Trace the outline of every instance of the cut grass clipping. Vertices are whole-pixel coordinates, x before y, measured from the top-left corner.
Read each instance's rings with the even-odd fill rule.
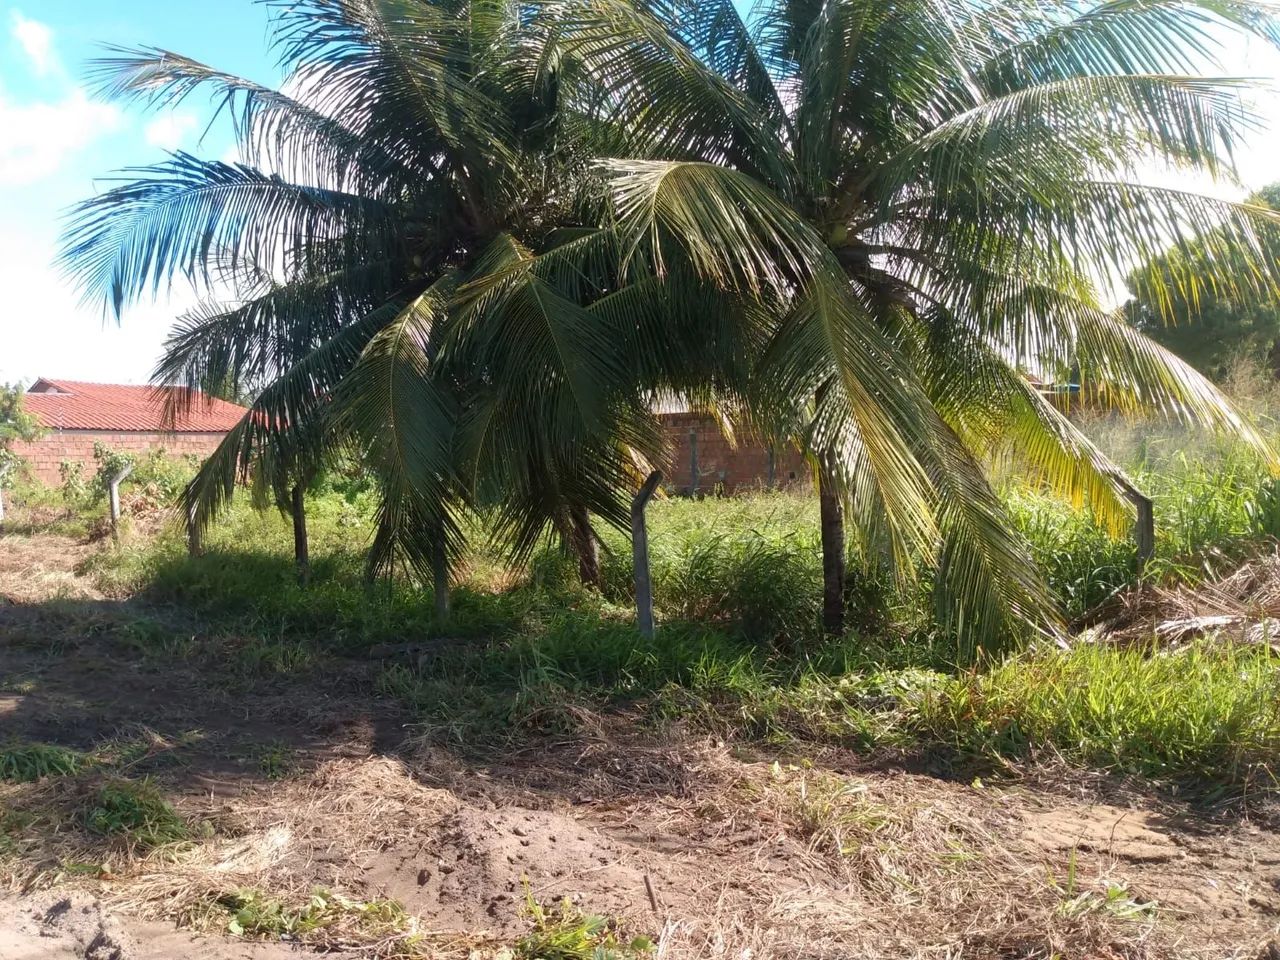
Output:
[[[0,752],[0,781],[25,783],[33,782],[48,776],[67,776],[75,773],[84,765],[83,757],[77,752],[55,745],[30,743],[9,745]]]
[[[131,844],[143,849],[150,849],[191,839],[190,828],[150,781],[113,780],[103,785],[96,795],[94,804],[86,815],[85,823],[90,832],[109,837],[124,836]]]

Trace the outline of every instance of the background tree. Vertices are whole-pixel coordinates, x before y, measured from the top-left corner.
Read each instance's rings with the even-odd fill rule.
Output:
[[[0,384],[0,521],[4,516],[3,490],[11,485],[25,461],[12,449],[15,441],[29,442],[40,438],[45,432],[36,417],[23,409],[23,389],[21,384]]]
[[[1280,300],[1204,283],[1185,289],[1174,280],[1189,269],[1188,263],[1204,262],[1203,247],[1218,242],[1217,237],[1189,239],[1186,246],[1174,246],[1132,272],[1126,282],[1132,298],[1123,307],[1132,325],[1213,379],[1222,381],[1237,358],[1248,358],[1265,366],[1275,377],[1280,378]],[[1280,182],[1266,187],[1251,196],[1247,203],[1272,210],[1280,210]],[[1238,254],[1233,269],[1238,273],[1251,269],[1246,257]],[[1274,262],[1280,255],[1280,249],[1272,248],[1266,254]]]

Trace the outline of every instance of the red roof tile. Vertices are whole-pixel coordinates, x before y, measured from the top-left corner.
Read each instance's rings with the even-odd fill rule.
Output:
[[[198,394],[189,412],[171,429],[164,422],[163,410],[165,393],[183,388],[90,383],[40,378],[23,397],[24,408],[31,413],[48,429],[135,431],[139,432],[224,433],[236,424],[245,413],[245,408],[216,398],[206,398]]]

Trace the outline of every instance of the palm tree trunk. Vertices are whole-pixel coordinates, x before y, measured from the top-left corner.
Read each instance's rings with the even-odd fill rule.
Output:
[[[309,546],[306,522],[304,491],[300,485],[295,485],[292,490],[292,502],[291,507],[295,552],[295,562],[299,583],[305,586],[308,582],[310,576],[309,553]]]
[[[450,580],[447,557],[443,536],[439,536],[432,552],[433,589],[435,612],[437,622],[442,624],[448,620],[450,604]]]
[[[583,506],[576,504],[570,507],[570,545],[578,560],[580,580],[584,585],[596,588],[600,586],[601,579],[598,542],[591,524],[589,511]]]
[[[843,508],[839,492],[828,467],[824,464],[818,471],[821,537],[823,557],[823,628],[826,635],[836,637],[844,634],[844,599],[846,572],[845,561],[845,538]]]

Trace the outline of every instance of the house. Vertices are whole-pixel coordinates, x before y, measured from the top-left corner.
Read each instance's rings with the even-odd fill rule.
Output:
[[[812,471],[802,454],[791,445],[774,448],[749,435],[729,439],[714,416],[675,405],[668,409],[658,410],[658,417],[666,437],[668,454],[661,466],[665,473],[664,483],[668,489],[684,494],[735,494],[763,488],[786,487],[811,482]]]
[[[164,423],[165,392],[183,388],[90,383],[40,378],[24,393],[23,406],[48,432],[36,441],[14,443],[12,451],[27,460],[32,477],[44,483],[59,484],[62,461],[81,463],[85,478],[95,473],[94,445],[100,443],[116,451],[145,455],[158,448],[174,458],[191,454],[205,459],[247,411],[242,407],[225,401],[197,396],[188,414],[172,425]]]

